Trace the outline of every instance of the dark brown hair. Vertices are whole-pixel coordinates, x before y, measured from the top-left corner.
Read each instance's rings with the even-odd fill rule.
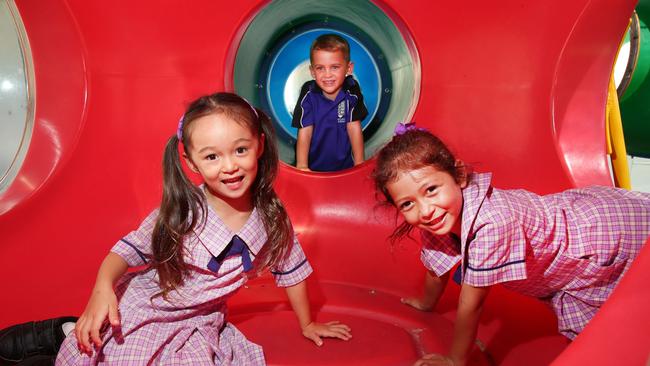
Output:
[[[402,134],[394,136],[390,142],[378,152],[376,166],[372,173],[372,177],[377,193],[381,193],[383,198],[377,197],[383,204],[394,206],[395,204],[386,187],[390,183],[396,180],[401,172],[419,169],[428,166],[432,166],[441,171],[449,173],[459,184],[467,179],[469,171],[464,165],[457,160],[447,146],[438,138],[426,130],[410,130]],[[405,221],[397,227],[390,236],[391,243],[395,243],[405,236],[409,235],[413,227]]]
[[[185,154],[189,156],[188,146],[191,146],[189,132],[193,122],[199,118],[211,114],[224,114],[245,126],[257,137],[265,136],[264,150],[258,161],[258,171],[255,181],[251,187],[253,204],[261,218],[267,234],[267,241],[255,261],[257,270],[277,266],[286,257],[293,242],[293,229],[285,209],[272,187],[278,169],[278,154],[274,129],[270,120],[261,110],[256,109],[240,96],[230,93],[216,93],[211,95],[201,97],[191,103],[183,117],[182,136],[182,144]],[[168,140],[165,150],[163,161],[163,196],[152,238],[153,255],[152,266],[158,273],[162,296],[166,298],[167,294],[183,284],[188,269],[184,259],[184,239],[198,227],[203,226],[207,217],[207,208],[204,193],[188,179],[183,171],[178,150],[179,138],[175,135]]]
[[[342,37],[336,34],[324,34],[316,38],[316,40],[312,43],[310,51],[310,62],[313,63],[313,57],[314,51],[319,50],[324,50],[332,52],[341,51],[343,54],[344,59],[348,62],[350,61],[350,50],[349,43]]]

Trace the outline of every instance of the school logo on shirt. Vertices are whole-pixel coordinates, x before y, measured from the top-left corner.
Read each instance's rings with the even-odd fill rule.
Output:
[[[337,122],[340,123],[345,123],[345,117],[344,119],[345,111],[345,105],[346,101],[344,100],[338,104],[338,112],[337,114],[338,118]]]

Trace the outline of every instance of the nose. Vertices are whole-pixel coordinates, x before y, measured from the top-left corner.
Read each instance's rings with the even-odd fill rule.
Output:
[[[425,222],[430,221],[433,217],[435,210],[435,206],[431,204],[423,202],[419,205],[420,219]]]
[[[236,172],[238,168],[235,159],[234,159],[230,157],[224,157],[222,160],[222,171],[225,173],[232,173]]]

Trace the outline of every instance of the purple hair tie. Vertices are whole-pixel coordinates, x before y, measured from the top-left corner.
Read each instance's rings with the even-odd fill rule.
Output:
[[[422,128],[416,127],[415,122],[399,122],[396,126],[394,130],[394,135],[402,135],[409,131],[429,131],[425,128]]]
[[[178,124],[177,133],[176,133],[178,140],[182,142],[183,132],[183,127],[184,119],[185,115],[183,114],[179,120]]]

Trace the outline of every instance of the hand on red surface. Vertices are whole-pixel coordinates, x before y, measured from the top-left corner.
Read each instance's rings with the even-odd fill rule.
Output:
[[[423,356],[420,360],[416,361],[413,366],[458,366],[451,358],[438,354],[428,354]]]
[[[107,317],[113,327],[119,327],[120,321],[117,298],[112,288],[95,288],[86,308],[75,325],[75,333],[80,351],[92,356],[93,353],[91,343],[98,347],[102,346],[102,341],[100,335],[100,329],[104,323]]]
[[[314,342],[317,346],[321,346],[323,343],[321,337],[325,337],[338,338],[344,340],[349,340],[352,336],[350,327],[337,321],[332,321],[324,324],[320,323],[312,322],[303,329],[303,335]]]

